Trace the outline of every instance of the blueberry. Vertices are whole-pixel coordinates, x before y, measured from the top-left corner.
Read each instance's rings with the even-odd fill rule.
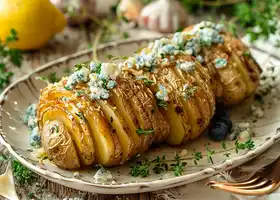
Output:
[[[225,116],[222,117],[219,118],[219,120],[218,118],[216,122],[221,122],[225,123],[228,127],[228,132],[230,132],[232,128],[232,123],[231,119]]]
[[[221,141],[225,139],[229,131],[228,132],[229,127],[223,122],[216,122],[215,124],[214,122],[210,128],[209,133],[209,137],[214,140],[217,141]]]

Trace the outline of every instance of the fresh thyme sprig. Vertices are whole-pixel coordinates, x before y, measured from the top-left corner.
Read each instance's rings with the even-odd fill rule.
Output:
[[[164,157],[163,155],[161,159],[158,155],[152,162],[153,165],[154,163],[153,171],[157,174],[159,174],[168,170],[168,165],[165,159],[165,154]]]
[[[150,175],[149,166],[150,168],[150,162],[144,161],[139,162],[141,163],[132,166],[131,169],[130,174],[134,177],[138,177],[138,176],[142,177],[146,177]]]
[[[243,143],[242,143],[237,140],[235,142],[235,149],[237,154],[239,151],[240,150],[246,150],[244,149],[253,150],[251,149],[255,148],[255,144],[253,140],[251,139],[249,139],[249,140]]]
[[[137,134],[140,135],[147,135],[155,133],[154,132],[154,130],[152,129],[145,130],[141,128],[138,128],[136,131]]]
[[[57,72],[52,72],[50,73],[46,76],[42,76],[36,77],[38,81],[39,80],[49,83],[55,83],[59,81],[61,79],[57,78],[56,73]]]
[[[196,166],[197,164],[197,162],[203,158],[202,153],[200,152],[193,152],[192,156],[193,155],[194,156],[194,160],[193,160]]]
[[[1,41],[0,39],[0,91],[10,82],[10,78],[13,76],[13,72],[11,72],[7,70],[7,66],[8,62],[12,63],[15,66],[20,67],[22,62],[23,57],[22,56],[21,51],[17,49],[10,49],[8,46],[9,44],[18,40],[18,38],[17,33],[15,29],[11,29],[10,33],[11,34],[6,37],[5,41]]]
[[[175,154],[174,158],[176,161],[176,163],[175,164],[171,164],[172,168],[173,171],[175,176],[181,176],[183,171],[184,171],[184,169],[187,163],[186,162],[182,162],[181,159],[181,158],[176,152],[176,156]]]
[[[205,145],[206,149],[206,153],[208,162],[212,164],[214,164],[213,159],[212,157],[215,152],[215,151],[210,149],[209,146],[210,145]]]

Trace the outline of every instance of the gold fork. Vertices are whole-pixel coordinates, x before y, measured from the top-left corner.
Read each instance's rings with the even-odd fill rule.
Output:
[[[210,181],[206,184],[209,187],[214,189],[218,189],[229,192],[243,195],[254,196],[260,196],[272,193],[273,192],[280,187],[280,169],[279,171],[280,164],[280,160],[279,158],[271,164],[266,167],[264,171],[257,173],[254,177],[249,180],[242,182],[232,183],[228,182]]]
[[[256,177],[248,181],[236,183],[221,182],[215,181],[209,181],[207,184],[208,187],[216,189],[220,189],[229,192],[243,195],[256,196],[260,196],[272,193],[273,192],[278,188],[280,187],[280,181],[276,181],[272,179],[268,179],[263,177]]]

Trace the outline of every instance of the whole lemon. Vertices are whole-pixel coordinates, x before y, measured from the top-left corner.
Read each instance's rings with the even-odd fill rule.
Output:
[[[63,14],[55,7],[51,4],[49,0],[0,0],[0,39],[3,41],[10,33],[11,29],[16,29],[18,36],[18,41],[11,43],[8,47],[26,50],[36,49],[41,47],[56,33],[62,31],[66,24],[66,20]]]

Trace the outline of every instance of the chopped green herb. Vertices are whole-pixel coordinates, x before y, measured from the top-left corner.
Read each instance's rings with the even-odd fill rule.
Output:
[[[71,91],[69,90],[73,90],[68,86],[64,86],[65,89]]]
[[[248,51],[247,51],[242,54],[245,56],[250,56],[250,52]]]
[[[181,32],[185,29],[183,27],[181,27],[179,28],[174,32]]]
[[[163,100],[157,99],[157,103],[158,107],[163,107],[161,108],[167,107],[168,103],[167,102]]]
[[[128,32],[123,32],[123,37],[124,39],[128,39],[130,37]]]
[[[249,140],[243,143],[240,143],[237,139],[235,142],[235,147],[236,153],[238,153],[240,149],[241,150],[246,150],[244,149],[252,150],[255,146],[254,141],[251,139],[249,139]]]
[[[61,80],[56,77],[56,72],[52,72],[50,73],[46,76],[43,76],[37,77],[37,80],[46,81],[44,82],[52,83],[59,82],[57,81]]]
[[[140,135],[144,135],[153,134],[154,133],[154,129],[151,129],[145,130],[141,128],[138,128],[136,131],[137,134]]]
[[[152,80],[147,79],[143,79],[144,84],[149,87],[150,86],[155,82]]]
[[[113,61],[118,60],[125,60],[129,58],[126,56],[119,57],[109,54],[105,56],[108,57],[106,58]]]
[[[165,159],[165,154],[164,157],[163,155],[161,159],[158,155],[152,162],[153,165],[154,163],[153,171],[157,174],[159,174],[168,170],[168,165]]]
[[[85,121],[85,118],[82,112],[79,112],[75,114],[82,120]]]
[[[142,163],[132,166],[131,169],[130,174],[134,177],[139,177],[137,176],[144,177],[148,177],[146,176],[150,175],[149,169],[150,165],[150,163],[145,161],[140,162]]]
[[[213,159],[212,157],[215,152],[214,150],[210,150],[208,145],[206,145],[206,151],[207,159],[209,163],[214,164]]]
[[[124,16],[119,17],[122,18],[120,19],[127,23],[129,23],[129,20]]]
[[[223,140],[221,143],[222,148],[224,149],[228,148],[226,146],[226,144]]]
[[[20,163],[19,161],[15,160],[13,160],[12,163],[12,169],[15,179],[20,185],[26,184],[31,184],[33,180],[35,180],[37,176],[31,171]]]
[[[165,57],[165,56],[162,52],[160,55],[163,60]]]
[[[186,162],[182,162],[180,157],[176,152],[176,156],[175,154],[174,158],[176,161],[176,163],[175,164],[171,164],[172,168],[173,171],[175,176],[179,176],[183,174],[182,173],[184,170],[186,164],[187,164]]]
[[[85,94],[85,91],[84,90],[79,90],[75,93],[77,97],[82,96],[80,95]]]
[[[4,161],[8,160],[8,157],[6,155],[2,154],[1,156],[0,154],[0,161]]]
[[[88,68],[89,62],[85,62],[85,63],[76,64],[75,67],[74,71],[78,71],[83,67]]]
[[[197,165],[197,161],[198,161],[203,158],[203,157],[201,152],[193,152],[193,154],[192,154],[194,157],[194,161],[195,165]]]
[[[223,154],[225,155],[224,156],[228,157],[232,154],[228,152]]]
[[[5,41],[1,41],[0,39],[0,90],[2,90],[10,81],[9,79],[13,76],[13,72],[8,71],[6,65],[9,60],[13,65],[20,67],[23,57],[21,51],[17,49],[10,49],[8,48],[8,44],[14,42],[18,40],[17,33],[15,29],[11,29],[10,31],[10,35],[7,36]]]

